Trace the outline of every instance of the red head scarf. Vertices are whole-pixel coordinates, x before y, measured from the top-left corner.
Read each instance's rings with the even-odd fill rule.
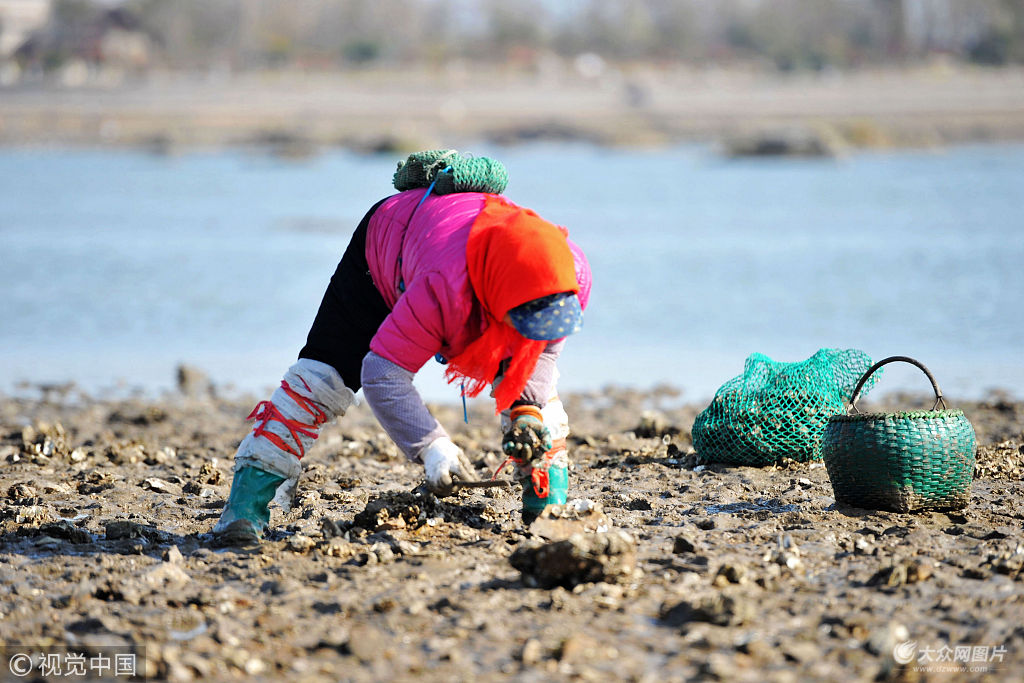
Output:
[[[466,250],[468,272],[473,289],[484,310],[488,325],[483,334],[458,355],[451,359],[445,374],[449,382],[465,379],[465,396],[476,396],[495,379],[502,361],[509,358],[509,363],[495,392],[498,413],[507,408],[520,396],[535,367],[538,357],[549,342],[527,339],[502,320],[510,309],[535,299],[560,292],[578,292],[574,262],[567,240],[567,231],[542,219],[533,211],[516,206],[498,196],[487,196],[484,207],[471,227]]]

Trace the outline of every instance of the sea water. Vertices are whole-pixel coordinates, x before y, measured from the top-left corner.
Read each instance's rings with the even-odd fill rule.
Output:
[[[578,145],[531,145],[473,150],[503,160],[511,176],[506,195],[568,229],[590,258],[595,284],[583,331],[570,341],[560,364],[562,390],[597,391],[608,385],[645,388],[664,383],[682,389],[684,400],[705,400],[756,351],[782,361],[803,360],[820,347],[860,348],[874,358],[907,354],[927,364],[950,398],[979,398],[995,386],[1021,396],[1024,380],[1021,350],[1024,337],[1024,145],[856,153],[840,159],[725,159],[713,147],[693,146],[637,151]],[[330,151],[301,161],[282,159],[249,149],[158,156],[135,150],[0,149],[0,391],[17,392],[18,383],[73,382],[95,394],[117,387],[155,393],[171,388],[178,363],[200,366],[221,388],[260,393],[277,383],[303,343],[321,297],[353,229],[369,206],[388,193],[397,158]],[[441,367],[430,362],[416,381],[428,401],[458,401],[458,390],[441,381]],[[920,372],[889,367],[879,389],[929,389]]]

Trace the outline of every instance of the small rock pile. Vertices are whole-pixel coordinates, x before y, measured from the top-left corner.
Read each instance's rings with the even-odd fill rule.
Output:
[[[1015,441],[1005,441],[991,446],[982,446],[978,448],[974,473],[975,478],[998,478],[1014,480],[1020,480],[1024,471],[1024,445]]]

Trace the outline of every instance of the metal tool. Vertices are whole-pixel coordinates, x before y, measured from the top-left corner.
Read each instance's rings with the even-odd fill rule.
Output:
[[[453,481],[453,486],[460,488],[489,488],[504,487],[511,488],[513,484],[512,481],[505,479],[498,479],[496,480],[470,481]]]

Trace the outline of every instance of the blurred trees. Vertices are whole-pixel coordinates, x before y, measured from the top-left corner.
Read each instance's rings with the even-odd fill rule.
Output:
[[[244,70],[281,67],[318,68],[355,68],[369,64],[440,64],[452,59],[526,63],[551,55],[572,58],[588,53],[606,61],[627,61],[752,64],[781,70],[847,68],[887,63],[912,63],[939,54],[983,65],[1024,63],[1024,3],[1020,0],[179,0],[127,0],[121,5],[91,3],[87,0],[56,0],[49,35],[74,35],[76,24],[112,7],[132,14],[157,48],[151,62],[172,68]]]

